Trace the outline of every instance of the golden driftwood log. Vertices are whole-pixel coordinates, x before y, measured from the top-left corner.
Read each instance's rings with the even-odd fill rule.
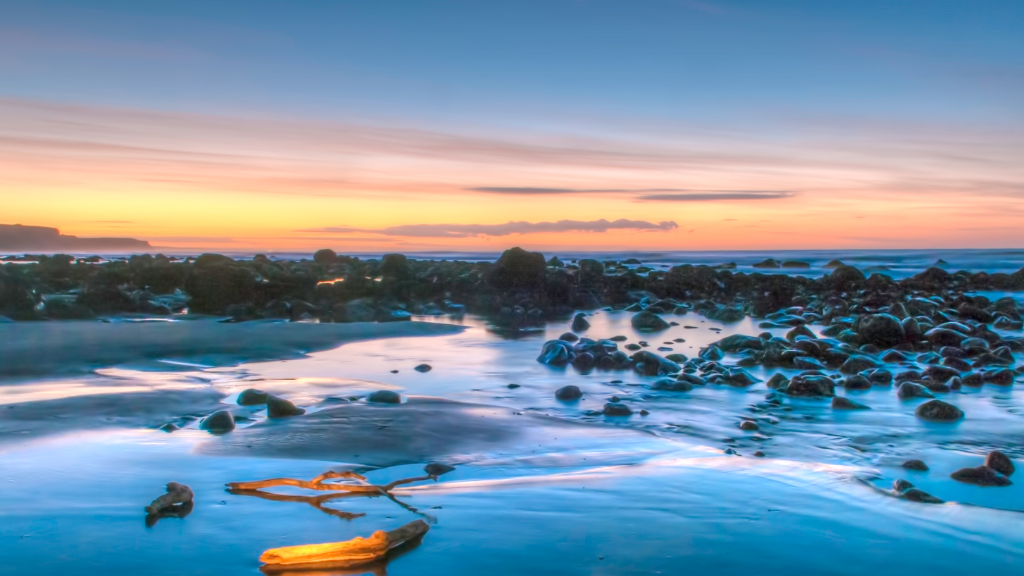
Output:
[[[349,568],[366,565],[386,559],[389,553],[396,548],[418,540],[429,530],[429,526],[422,520],[416,520],[389,532],[377,531],[368,538],[357,537],[349,541],[284,547],[266,550],[259,559],[269,567],[301,568],[306,567],[324,567]]]

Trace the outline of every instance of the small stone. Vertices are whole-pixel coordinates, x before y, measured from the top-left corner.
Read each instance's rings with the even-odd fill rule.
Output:
[[[1012,476],[1015,470],[1015,466],[1008,456],[1001,452],[997,451],[991,451],[986,457],[984,465],[1007,477]]]
[[[739,427],[741,430],[748,431],[755,431],[759,430],[759,426],[756,422],[749,420],[745,420],[740,422]]]
[[[645,416],[649,415],[649,411],[645,410],[647,409],[643,409],[639,411],[639,413],[641,416]]]
[[[902,467],[909,470],[924,471],[928,471],[929,467],[922,460],[914,459],[905,461],[902,465]]]
[[[246,389],[240,393],[237,400],[237,404],[243,406],[262,405],[267,403],[268,393],[255,389]]]
[[[381,390],[372,393],[366,398],[367,402],[375,403],[396,404],[401,404],[401,396],[399,393],[389,390]]]
[[[222,410],[214,413],[203,420],[200,424],[200,429],[206,430],[214,434],[221,434],[229,432],[235,429],[235,421],[233,415],[228,410]]]
[[[761,458],[765,457],[765,453],[761,451],[757,451],[753,453],[753,456],[760,458]]]
[[[267,399],[267,409],[268,417],[273,418],[281,418],[301,415],[305,414],[305,410],[296,406],[291,401],[271,395]]]
[[[425,466],[424,470],[427,474],[436,478],[437,477],[455,470],[455,467],[441,463],[434,462]]]
[[[577,400],[582,397],[582,390],[577,386],[573,385],[569,385],[556,390],[555,395],[556,399],[563,401],[570,401]]]
[[[915,487],[902,492],[901,496],[907,500],[920,503],[935,504],[943,504],[944,501],[936,497]]]
[[[420,364],[413,368],[418,372],[423,373],[424,373],[428,372],[432,370],[432,366],[428,364]]]
[[[512,389],[516,389],[521,387],[519,384],[511,383],[507,385],[507,388]]]
[[[870,407],[853,401],[847,398],[838,396],[832,398],[831,406],[833,409],[848,410],[869,410]]]
[[[982,486],[1008,486],[1013,483],[1007,478],[998,474],[995,470],[986,466],[980,466],[973,468],[963,468],[951,474],[951,478],[960,482]]]
[[[924,419],[940,421],[955,421],[964,417],[964,413],[960,409],[953,405],[939,400],[931,400],[917,407],[915,414],[919,417]]]
[[[606,416],[630,416],[633,412],[629,407],[624,404],[612,402],[604,404],[603,413]]]
[[[159,430],[169,433],[171,433],[180,429],[176,424],[172,423],[167,423],[159,427]]]
[[[911,488],[914,488],[914,485],[910,482],[906,480],[902,479],[898,479],[894,481],[893,490],[898,493],[902,493]]]

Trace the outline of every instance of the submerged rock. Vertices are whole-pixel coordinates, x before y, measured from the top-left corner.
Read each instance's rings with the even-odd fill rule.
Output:
[[[831,406],[833,409],[848,410],[866,410],[871,408],[867,406],[853,401],[847,398],[838,396],[832,398]]]
[[[255,389],[246,389],[239,394],[237,401],[237,405],[247,406],[262,405],[267,403],[268,393]]]
[[[586,330],[591,327],[589,323],[586,319],[585,314],[581,313],[577,313],[572,322],[571,328],[573,332],[581,332]]]
[[[221,434],[229,432],[235,429],[235,420],[231,412],[223,409],[212,414],[200,422],[200,429],[206,430],[215,434]]]
[[[917,407],[915,414],[919,417],[924,419],[940,421],[953,421],[958,420],[964,417],[963,411],[951,404],[938,400],[931,400]]]
[[[564,366],[570,363],[575,355],[570,344],[563,340],[552,340],[545,343],[540,354],[537,359],[538,362],[553,366]]]
[[[395,391],[387,390],[381,390],[371,393],[367,398],[367,402],[373,403],[396,404],[401,404],[401,395]]]
[[[929,467],[922,460],[916,459],[906,460],[902,465],[902,467],[909,470],[924,471],[928,471]]]
[[[1011,476],[1015,471],[1015,467],[1011,459],[1003,453],[998,451],[991,451],[986,457],[984,465],[1007,477]]]
[[[630,416],[633,412],[627,405],[616,402],[610,402],[605,404],[602,413],[606,416]]]
[[[556,390],[555,395],[556,399],[563,401],[572,401],[577,400],[582,397],[583,394],[581,389],[577,386],[573,385],[568,385]]]
[[[903,382],[897,390],[898,397],[902,399],[921,398],[934,398],[934,395],[925,387],[919,384],[911,382]]]
[[[441,463],[434,462],[425,466],[424,471],[429,475],[435,478],[448,473],[454,471],[455,467]]]
[[[656,314],[648,311],[642,311],[632,316],[631,323],[634,328],[640,331],[650,332],[655,331],[661,331],[669,328],[670,326],[666,321]]]
[[[273,418],[281,418],[301,415],[305,414],[305,410],[296,406],[291,402],[285,399],[271,395],[269,395],[266,400],[268,417]]]
[[[432,370],[432,366],[428,364],[421,364],[414,367],[414,370],[421,373],[425,373],[430,371]]]
[[[1009,479],[999,474],[994,470],[986,466],[980,466],[972,468],[965,468],[958,470],[951,474],[951,478],[960,482],[982,486],[999,487],[1012,485],[1012,483]]]

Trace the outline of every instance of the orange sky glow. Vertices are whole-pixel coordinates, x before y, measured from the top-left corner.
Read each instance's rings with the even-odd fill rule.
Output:
[[[898,125],[874,126],[841,121],[802,124],[801,130],[770,138],[686,125],[658,125],[618,118],[605,130],[414,127],[398,121],[318,122],[253,114],[206,115],[8,99],[0,100],[0,191],[4,211],[0,223],[51,226],[79,236],[125,236],[149,240],[156,248],[278,251],[311,250],[328,246],[340,252],[447,250],[500,250],[514,245],[543,250],[637,250],[1024,247],[1023,207],[1017,200],[1024,177],[1024,142],[1019,133],[942,126]],[[532,232],[518,224],[475,232],[464,225],[556,223],[567,219],[584,225],[559,224],[564,231]],[[619,230],[585,231],[601,219],[637,222]]]

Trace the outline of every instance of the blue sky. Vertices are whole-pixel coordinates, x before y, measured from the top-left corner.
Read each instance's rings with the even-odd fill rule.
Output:
[[[774,151],[789,163],[812,149],[844,158],[842,169],[865,168],[871,157],[892,157],[893,136],[921,138],[900,150],[921,167],[942,157],[964,158],[993,145],[997,159],[977,158],[974,167],[939,178],[938,188],[959,190],[960,194],[1024,185],[1008,159],[1024,145],[1024,2],[1001,0],[978,2],[939,0],[781,1],[721,0],[312,1],[66,1],[0,2],[0,99],[10,107],[57,104],[79,107],[81,117],[96,116],[88,110],[204,115],[208,131],[179,134],[167,126],[161,146],[204,149],[216,137],[215,118],[240,118],[441,131],[494,139],[509,137],[532,142],[614,140],[607,148],[655,151],[685,134],[691,155],[718,154],[733,142],[738,153]],[[707,190],[719,185],[758,190],[798,190],[804,199],[856,201],[855,183],[889,189],[912,176],[890,166],[875,166],[830,191],[812,176],[762,184],[754,180],[730,184],[728,174],[695,176],[663,171],[612,182],[562,174],[548,182],[546,168],[532,167],[523,181],[481,181],[468,176],[448,178],[453,189],[497,187],[660,188]],[[116,142],[116,129],[85,135],[74,119],[63,119],[64,136]],[[21,128],[20,136],[61,129],[42,115],[39,125]],[[431,184],[443,180],[436,166],[423,170]],[[624,214],[656,223],[660,214]],[[296,136],[296,149],[319,145]],[[260,153],[283,157],[295,150],[282,149]],[[380,222],[383,227],[436,222]],[[809,159],[806,169],[811,174],[822,159]],[[549,220],[573,218],[575,214],[555,213]],[[997,163],[985,176],[984,164]]]

